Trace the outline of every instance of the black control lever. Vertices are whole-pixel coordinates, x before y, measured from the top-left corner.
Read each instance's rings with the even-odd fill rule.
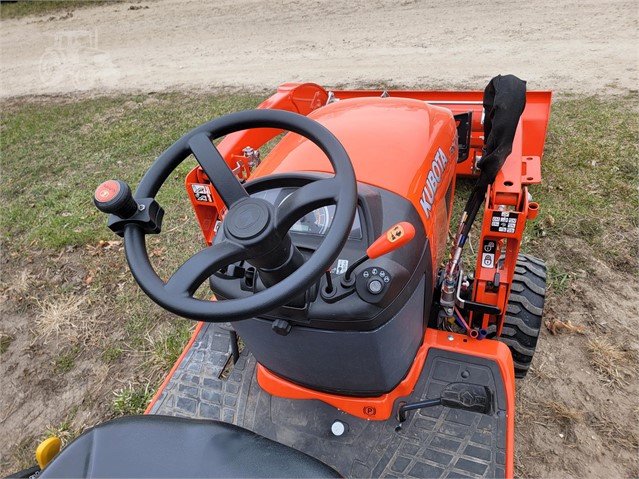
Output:
[[[400,403],[397,413],[397,418],[400,424],[406,421],[408,411],[441,405],[448,408],[459,409],[486,414],[492,413],[492,392],[487,386],[460,382],[448,384],[443,390],[439,398],[426,400],[413,403]]]
[[[97,208],[104,213],[109,214],[114,214],[123,219],[131,218],[138,210],[139,206],[133,197],[131,190],[128,184],[121,180],[108,180],[99,185],[96,190],[94,196],[94,203]]]

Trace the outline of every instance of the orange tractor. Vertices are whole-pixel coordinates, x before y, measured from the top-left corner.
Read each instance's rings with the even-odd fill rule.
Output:
[[[107,225],[124,239],[127,260],[138,285],[158,304],[177,315],[199,321],[194,336],[144,415],[109,421],[84,433],[43,468],[40,477],[513,477],[515,377],[524,377],[530,366],[540,330],[545,291],[545,263],[519,252],[526,222],[536,217],[539,206],[532,199],[527,186],[541,182],[541,160],[549,114],[551,92],[525,92],[525,82],[509,75],[495,77],[483,92],[389,91],[327,91],[316,84],[286,84],[256,109],[217,118],[184,135],[154,162],[133,194],[123,181],[110,180],[97,187],[95,204],[110,216]],[[145,236],[160,232],[163,214],[155,194],[179,164],[192,154],[199,163],[186,177],[186,187],[207,246],[180,266],[167,281],[158,277],[146,251]],[[463,212],[449,255],[447,243],[457,177],[478,177]],[[464,267],[461,254],[478,211],[483,211],[475,266]],[[262,160],[259,148],[285,131],[289,131]],[[195,291],[208,281],[215,300],[199,299]]]

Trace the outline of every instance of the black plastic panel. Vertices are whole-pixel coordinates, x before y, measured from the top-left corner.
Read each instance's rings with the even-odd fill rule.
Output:
[[[324,301],[318,293],[320,284],[324,284],[324,277],[310,290],[303,307],[283,307],[261,317],[269,319],[280,318],[312,328],[367,331],[374,330],[392,318],[407,301],[423,277],[430,281],[432,268],[430,247],[419,214],[408,200],[388,191],[363,184],[358,184],[359,217],[362,235],[361,239],[350,238],[333,264],[333,282],[338,284],[347,266],[364,255],[369,245],[390,227],[401,221],[409,221],[415,226],[416,234],[413,240],[399,249],[379,258],[365,262],[355,270],[356,274],[371,266],[377,266],[391,269],[396,272],[384,295],[383,301],[372,303],[363,299],[352,289],[353,294],[346,295],[337,301]],[[251,194],[268,188],[300,187],[314,180],[325,178],[325,174],[311,173],[275,175],[247,184],[247,189]],[[211,288],[219,299],[247,297],[253,294],[253,288],[242,287],[243,280],[215,275],[210,278]],[[290,232],[291,239],[304,255],[309,256],[321,244],[323,236],[313,234],[298,234]],[[256,279],[254,288],[260,290],[263,286],[260,280]],[[425,290],[432,291],[432,287],[428,283]],[[249,265],[245,263],[241,267],[245,268]]]
[[[350,396],[376,396],[392,390],[405,376],[422,341],[424,328],[424,277],[408,300],[392,319],[373,331],[351,331],[322,329],[294,326],[289,334],[284,336],[272,332],[272,321],[256,319],[233,323],[233,327],[263,365],[276,374],[304,386],[323,391]],[[342,312],[335,306],[338,315]]]

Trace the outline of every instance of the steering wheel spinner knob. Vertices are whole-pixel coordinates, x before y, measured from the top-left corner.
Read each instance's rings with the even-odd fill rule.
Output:
[[[108,180],[99,185],[96,190],[94,196],[94,205],[101,211],[108,214],[114,214],[124,219],[132,217],[138,210],[138,205],[132,195],[131,190],[128,184],[121,180]]]

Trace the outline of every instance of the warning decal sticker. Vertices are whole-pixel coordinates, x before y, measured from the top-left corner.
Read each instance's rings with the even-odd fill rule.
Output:
[[[402,226],[403,225],[398,224],[391,228],[393,229],[388,231],[387,236],[388,241],[392,243],[396,241],[404,234],[404,230]]]
[[[336,267],[332,268],[330,271],[331,273],[339,275],[344,274],[347,270],[349,265],[349,261],[345,259],[339,259],[338,258]]]
[[[192,187],[195,198],[197,201],[204,202],[212,203],[213,201],[210,190],[208,185],[198,184],[192,184]]]
[[[494,268],[495,264],[495,258],[496,242],[492,240],[484,240],[482,244],[482,252],[481,250],[482,258],[482,267],[489,268]]]
[[[493,211],[491,221],[490,231],[496,232],[507,233],[514,233],[516,229],[517,223],[517,214],[508,212]]]

